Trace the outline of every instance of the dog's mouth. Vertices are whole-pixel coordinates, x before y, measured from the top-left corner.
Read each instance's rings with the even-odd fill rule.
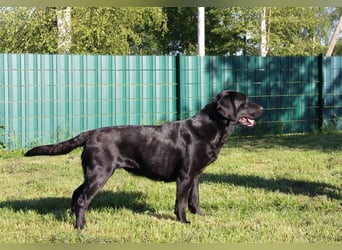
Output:
[[[250,119],[246,117],[243,117],[238,120],[238,121],[240,125],[247,127],[252,127],[256,125],[256,121],[252,119]]]

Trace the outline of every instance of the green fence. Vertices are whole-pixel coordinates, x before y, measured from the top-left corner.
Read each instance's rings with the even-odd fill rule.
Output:
[[[340,120],[341,114],[342,74],[341,57],[326,58],[320,57],[244,57],[146,56],[48,55],[18,54],[0,54],[0,141],[10,148],[20,148],[43,143],[53,143],[77,134],[82,131],[104,126],[136,124],[158,124],[192,116],[214,96],[223,89],[232,89],[245,93],[254,101],[265,107],[264,115],[260,118],[256,129],[236,129],[234,134],[289,133],[307,132],[321,129],[322,126],[338,129],[342,128]]]
[[[250,134],[257,133],[290,133],[311,131],[318,128],[320,120],[318,114],[319,91],[318,82],[318,59],[315,57],[202,57],[181,57],[181,105],[181,117],[184,118],[193,114],[211,98],[216,93],[223,89],[232,89],[245,93],[251,99],[265,107],[265,111],[259,122],[258,131],[252,130],[245,130],[238,129],[236,133]]]
[[[323,76],[324,80],[322,105],[323,125],[326,128],[337,129],[342,130],[342,57],[329,57],[324,59],[323,64]]]

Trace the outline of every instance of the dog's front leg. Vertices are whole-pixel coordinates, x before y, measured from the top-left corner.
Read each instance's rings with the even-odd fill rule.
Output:
[[[203,213],[200,208],[199,203],[199,179],[200,175],[195,176],[195,177],[191,187],[190,192],[188,204],[189,210],[194,214],[203,215]]]
[[[191,222],[186,219],[186,215],[185,208],[186,210],[187,203],[189,196],[190,188],[193,182],[188,175],[184,175],[177,178],[177,186],[176,201],[174,213],[175,213],[179,221],[183,223],[189,223]]]

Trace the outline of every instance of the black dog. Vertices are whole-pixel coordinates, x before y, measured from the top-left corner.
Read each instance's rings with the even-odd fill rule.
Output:
[[[116,169],[122,168],[136,175],[144,176],[152,179],[167,182],[176,181],[177,185],[176,192],[176,200],[174,213],[181,222],[188,223],[185,211],[187,204],[191,213],[202,214],[199,205],[199,178],[206,166],[216,160],[221,148],[231,133],[234,126],[238,124],[248,127],[256,126],[255,118],[259,117],[263,111],[262,107],[248,100],[244,94],[233,91],[222,91],[197,114],[191,118],[184,120],[172,122],[161,126],[120,126],[100,128],[83,133],[67,141],[53,145],[48,145],[36,147],[28,151],[25,156],[65,154],[78,147],[83,146],[82,163],[84,174],[84,182],[74,192],[72,198],[72,210],[76,215],[76,223],[75,227],[81,229],[85,223],[85,211],[94,197],[99,192]]]

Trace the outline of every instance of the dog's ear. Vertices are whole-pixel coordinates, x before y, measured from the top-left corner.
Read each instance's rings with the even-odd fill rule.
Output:
[[[237,119],[236,114],[236,108],[234,103],[232,99],[232,96],[228,93],[218,97],[217,105],[216,109],[218,113],[219,114],[223,117],[228,120],[234,121]]]

